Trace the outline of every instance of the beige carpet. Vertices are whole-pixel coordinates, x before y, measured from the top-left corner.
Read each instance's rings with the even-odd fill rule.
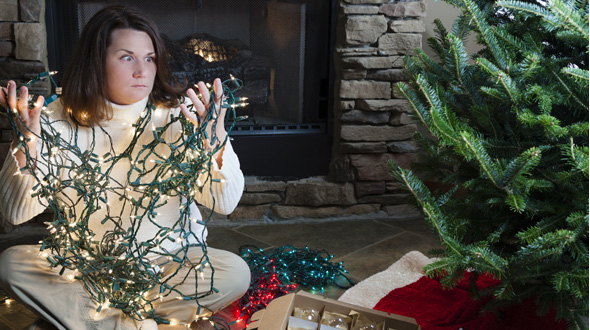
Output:
[[[346,291],[338,300],[344,302],[353,304],[368,308],[372,308],[385,296],[392,290],[403,287],[416,281],[424,276],[423,269],[424,266],[436,260],[436,258],[429,258],[418,251],[411,251],[394,263],[387,269],[368,278],[360,282]]]

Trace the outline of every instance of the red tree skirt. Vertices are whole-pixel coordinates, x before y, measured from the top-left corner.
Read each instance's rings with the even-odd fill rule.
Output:
[[[535,330],[539,329],[556,330],[566,330],[566,322],[556,322],[554,311],[544,316],[538,316],[535,311],[536,307],[533,299],[529,300],[498,313],[490,312],[482,313],[482,308],[491,298],[486,296],[477,301],[473,300],[468,285],[467,272],[466,277],[455,289],[445,291],[437,280],[424,277],[413,283],[401,288],[392,291],[378,302],[374,309],[414,318],[423,330],[457,330],[461,328],[465,330]],[[481,276],[477,282],[478,288],[486,288],[498,283],[490,277]]]

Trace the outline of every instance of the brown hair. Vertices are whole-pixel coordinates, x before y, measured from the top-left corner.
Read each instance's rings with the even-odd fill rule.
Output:
[[[108,95],[106,83],[106,49],[110,45],[112,31],[118,29],[131,29],[144,32],[150,36],[156,53],[156,65],[157,69],[154,84],[150,98],[156,105],[163,105],[176,108],[183,99],[184,86],[177,84],[171,86],[171,77],[167,61],[167,52],[164,43],[154,22],[138,10],[127,6],[109,6],[96,13],[84,27],[71,60],[64,74],[62,82],[63,90],[61,97],[64,107],[65,115],[70,117],[76,123],[83,126],[99,125],[106,120],[112,119],[112,108],[107,105]]]

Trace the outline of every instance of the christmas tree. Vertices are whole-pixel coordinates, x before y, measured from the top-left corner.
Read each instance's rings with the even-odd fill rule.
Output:
[[[534,297],[541,314],[554,307],[558,318],[567,320],[573,328],[588,328],[582,317],[588,313],[588,156],[589,85],[588,62],[588,2],[584,0],[498,1],[446,0],[463,12],[448,32],[440,21],[435,21],[437,36],[428,42],[439,58],[435,60],[418,49],[416,56],[406,58],[405,66],[410,77],[410,83],[400,83],[398,87],[407,100],[415,117],[428,131],[416,138],[424,149],[420,159],[409,171],[391,163],[392,173],[413,195],[428,221],[443,243],[442,258],[426,267],[428,276],[439,277],[444,286],[453,287],[466,271],[473,271],[474,295],[494,295],[488,307],[494,309]],[[484,272],[500,280],[500,284],[488,292],[478,292],[474,282]],[[483,50],[472,56],[467,53],[464,42],[470,33],[474,33]],[[425,181],[435,181],[450,189],[429,189]]]

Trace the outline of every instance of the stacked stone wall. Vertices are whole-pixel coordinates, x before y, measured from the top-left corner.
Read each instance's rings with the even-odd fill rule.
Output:
[[[18,84],[27,82],[34,78],[40,73],[46,71],[46,35],[43,14],[44,0],[0,0],[0,86],[6,86],[9,79],[15,80]],[[32,91],[40,96],[49,94],[48,83],[40,82],[32,85]]]
[[[265,181],[259,178],[248,178],[244,195],[237,210],[229,216],[229,220],[257,219],[280,220],[303,218],[325,218],[361,216],[368,217],[413,216],[418,213],[409,203],[409,197],[391,177],[387,161],[391,160],[407,168],[417,155],[418,149],[412,139],[417,128],[408,115],[407,103],[396,91],[395,84],[407,80],[403,68],[403,57],[414,53],[415,49],[422,46],[422,33],[426,29],[421,19],[426,16],[426,4],[421,1],[359,0],[340,0],[339,7],[337,47],[335,51],[336,78],[333,151],[330,176],[291,181]]]
[[[46,37],[44,19],[44,0],[0,0],[0,86],[6,87],[9,79],[13,80],[19,85],[27,82],[34,78],[40,73],[46,71]],[[0,117],[0,160],[3,160],[9,149],[12,138],[12,132],[9,124],[5,117]],[[30,87],[33,94],[46,96],[50,94],[50,85],[46,82],[37,82]],[[11,231],[15,228],[4,221],[0,221],[0,233]],[[42,215],[36,222],[41,222],[44,217]]]
[[[422,46],[422,33],[426,29],[421,19],[426,16],[426,4],[422,1],[357,0],[341,0],[341,10],[342,33],[336,56],[341,75],[337,78],[339,103],[335,109],[335,131],[331,179],[336,182],[351,182],[355,188],[355,194],[359,204],[379,204],[380,210],[391,216],[414,211],[408,204],[408,198],[391,176],[388,162],[393,161],[405,168],[416,158],[418,149],[412,139],[417,129],[416,124],[409,118],[407,102],[397,93],[395,84],[407,80],[403,68],[403,58]]]

